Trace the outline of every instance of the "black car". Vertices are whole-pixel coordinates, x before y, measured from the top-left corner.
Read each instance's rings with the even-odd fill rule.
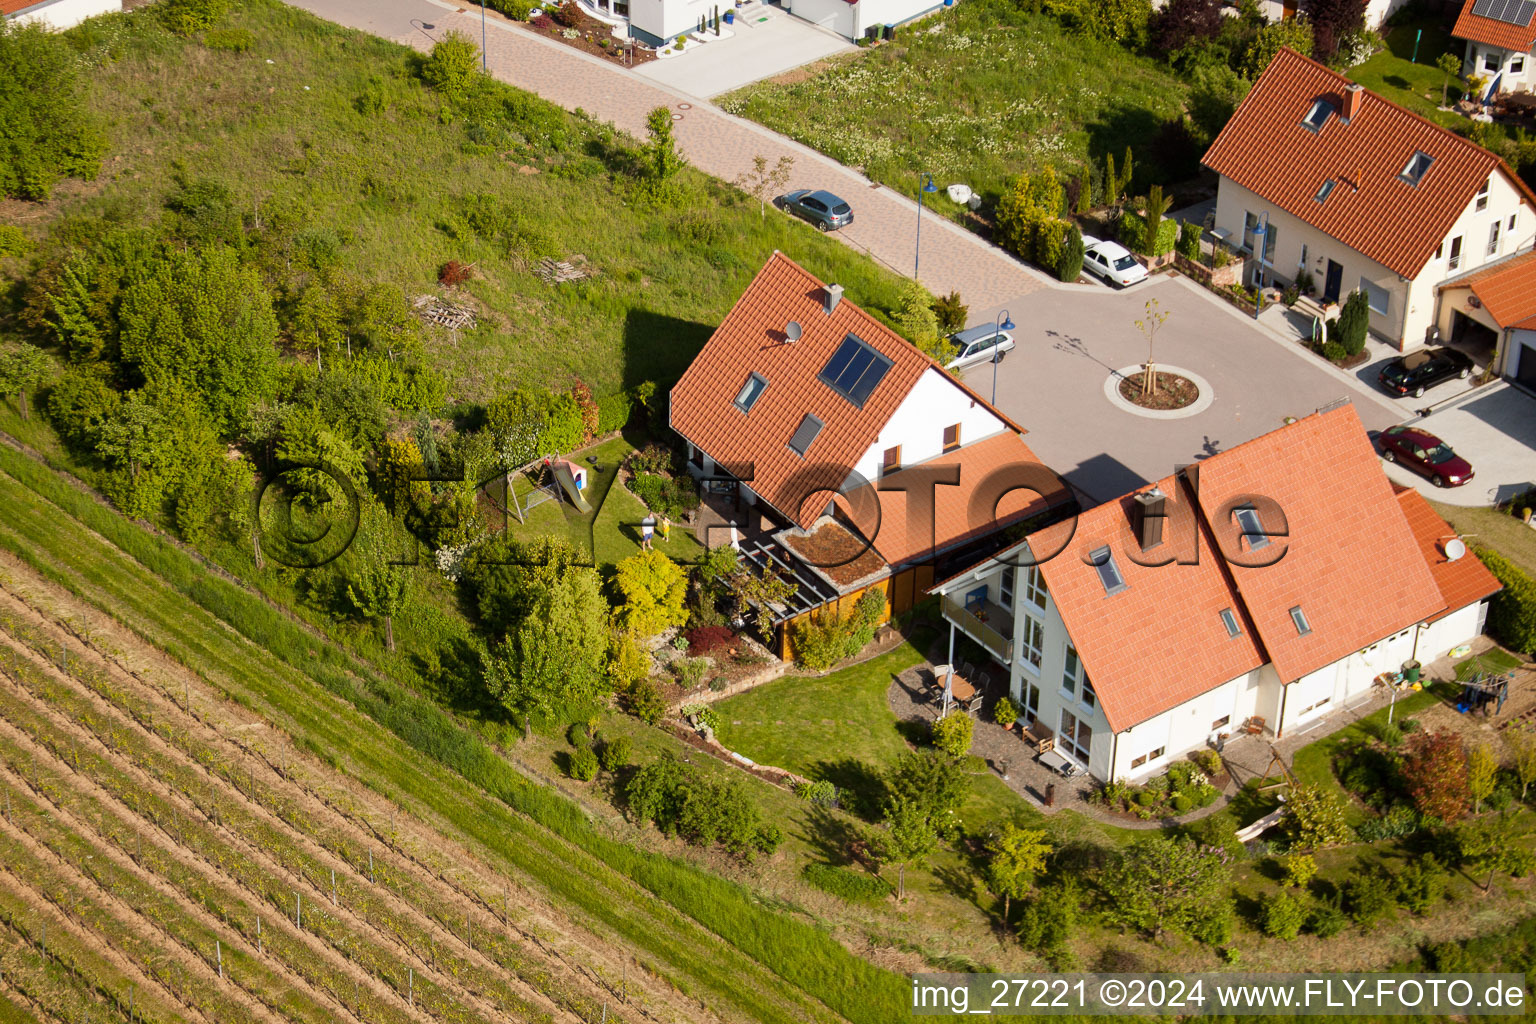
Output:
[[[1473,361],[1461,351],[1445,347],[1423,348],[1392,360],[1380,371],[1379,382],[1389,392],[1397,396],[1412,395],[1419,398],[1429,388],[1452,378],[1466,379],[1473,368]]]
[[[810,222],[822,231],[836,230],[845,227],[854,221],[850,205],[833,194],[823,190],[798,190],[775,198],[772,203],[778,208]]]

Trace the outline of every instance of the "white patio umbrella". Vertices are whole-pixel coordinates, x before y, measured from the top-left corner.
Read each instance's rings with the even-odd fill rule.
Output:
[[[952,684],[954,673],[952,666],[946,666],[945,680],[943,696],[943,711],[940,717],[946,716],[953,700],[953,691]]]

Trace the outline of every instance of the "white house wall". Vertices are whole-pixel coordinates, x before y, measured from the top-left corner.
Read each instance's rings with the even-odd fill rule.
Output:
[[[1512,378],[1518,377],[1522,364],[1526,359],[1536,363],[1536,330],[1513,330],[1509,341],[1506,359],[1506,374]]]
[[[1477,75],[1484,80],[1486,89],[1496,77],[1502,76],[1500,83],[1500,92],[1529,91],[1531,87],[1533,54],[1520,51],[1513,51],[1468,40],[1463,63],[1462,76]]]
[[[1262,666],[1214,688],[1121,733],[1115,754],[1113,779],[1142,779],[1165,771],[1170,764],[1192,750],[1204,748],[1214,733],[1235,733],[1248,718],[1263,714],[1262,709],[1274,703],[1279,681]],[[1164,753],[1132,768],[1132,762],[1159,749]],[[1228,721],[1217,726],[1224,717]]]
[[[872,25],[898,25],[940,8],[942,4],[927,0],[860,0],[858,7],[858,20],[860,33]]]
[[[853,38],[863,30],[857,5],[847,3],[843,0],[786,0],[785,8],[795,16],[832,31],[847,38]],[[863,22],[870,25],[874,22]]]
[[[943,451],[943,432],[946,427],[960,423],[962,447],[1001,432],[1006,428],[999,418],[961,389],[942,371],[930,368],[921,377],[890,418],[877,439],[855,466],[855,471],[871,482],[879,478],[884,451],[896,445],[902,446],[902,464],[912,465],[938,457]]]
[[[630,26],[658,40],[669,41],[681,34],[696,31],[700,17],[712,17],[716,7],[720,5],[722,15],[729,6],[720,4],[718,0],[630,0],[629,9]]]
[[[78,24],[87,18],[106,13],[122,11],[122,0],[54,0],[17,15],[12,20],[20,24],[39,23],[52,30],[66,29]]]

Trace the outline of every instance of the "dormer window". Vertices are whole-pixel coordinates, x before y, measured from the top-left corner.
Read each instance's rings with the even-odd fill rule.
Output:
[[[755,372],[752,372],[735,400],[735,405],[744,413],[749,412],[765,390],[768,384],[767,380]]]
[[[1327,199],[1336,186],[1336,180],[1330,178],[1324,182],[1317,192],[1314,197],[1317,202],[1322,203]]]
[[[1334,106],[1326,100],[1318,99],[1314,103],[1303,121],[1303,126],[1314,132],[1319,132],[1330,114],[1335,112]]]
[[[1400,174],[1400,179],[1412,186],[1417,188],[1435,159],[1422,151],[1416,151]]]
[[[1113,595],[1127,588],[1127,584],[1114,559],[1111,549],[1106,545],[1090,553],[1089,560],[1094,565],[1107,595]]]
[[[803,457],[810,446],[819,434],[824,425],[820,418],[808,413],[803,418],[788,443],[791,450]]]
[[[1297,631],[1299,636],[1305,636],[1311,632],[1311,627],[1301,607],[1299,606],[1293,606],[1289,611],[1290,616]]]

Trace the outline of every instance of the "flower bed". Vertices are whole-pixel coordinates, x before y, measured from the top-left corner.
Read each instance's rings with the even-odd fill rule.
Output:
[[[1157,371],[1154,390],[1149,395],[1143,392],[1144,372],[1123,378],[1118,385],[1121,397],[1133,404],[1143,408],[1158,410],[1173,410],[1187,407],[1199,398],[1199,389],[1192,381],[1180,375],[1163,371]]]
[[[1103,808],[1128,818],[1147,820],[1175,817],[1213,804],[1230,781],[1230,776],[1223,769],[1220,758],[1214,751],[1202,750],[1191,754],[1190,759],[1176,762],[1170,766],[1166,774],[1155,777],[1140,785],[1121,781],[1109,783],[1094,792],[1090,799]]]

